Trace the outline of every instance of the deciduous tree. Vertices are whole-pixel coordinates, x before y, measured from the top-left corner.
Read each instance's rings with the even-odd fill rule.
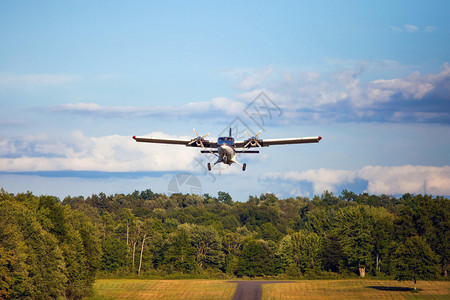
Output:
[[[416,283],[417,279],[422,279],[427,280],[435,278],[438,272],[437,261],[437,257],[426,242],[424,238],[418,236],[414,236],[407,239],[404,243],[400,244],[394,254],[394,260],[395,278],[400,281],[409,280],[414,280],[414,288],[416,291]]]

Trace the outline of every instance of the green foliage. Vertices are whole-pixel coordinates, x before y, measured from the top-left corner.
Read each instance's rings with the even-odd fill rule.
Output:
[[[112,272],[116,272],[120,269],[124,268],[126,265],[127,246],[123,242],[116,238],[111,237],[107,237],[102,243],[102,253],[103,253],[100,265],[100,269],[105,271]]]
[[[228,205],[232,205],[233,203],[233,201],[230,195],[226,192],[219,191],[218,194],[217,201]]]
[[[170,234],[163,249],[164,263],[164,267],[170,272],[188,273],[188,274],[197,272],[197,265],[195,259],[195,248],[191,244],[190,238],[187,230],[181,227],[175,232]]]
[[[278,242],[282,237],[283,239],[283,234],[270,222],[263,224],[260,227],[260,231],[258,234],[258,238],[271,241]]]
[[[224,260],[224,255],[221,250],[222,244],[222,240],[219,234],[215,228],[211,226],[194,225],[186,224],[179,227],[185,229],[189,236],[192,245],[195,249],[195,259],[200,269],[201,268],[215,268],[222,269]]]
[[[269,275],[274,275],[274,271],[273,260],[274,257],[268,243],[263,240],[258,240],[250,239],[244,242],[242,251],[241,255],[239,259],[239,263],[237,271],[237,275],[241,277],[243,276],[247,276],[251,277]]]
[[[292,255],[297,267],[301,270],[302,273],[315,269],[319,266],[319,254],[321,246],[320,241],[320,237],[316,233],[303,230],[293,234],[291,238],[291,243]]]
[[[438,273],[437,261],[437,257],[426,242],[424,238],[418,236],[414,236],[407,239],[404,244],[400,244],[393,255],[394,257],[395,279],[400,281],[409,280],[413,280],[415,284],[417,279],[421,279],[425,280],[430,279],[435,279]]]
[[[345,258],[346,258],[339,236],[335,233],[331,232],[324,236],[321,244],[322,246],[320,250],[320,257],[322,264],[322,266],[325,271],[337,273],[341,272],[343,270],[345,263]]]
[[[65,293],[65,285],[67,280],[65,264],[63,259],[62,252],[58,245],[56,238],[43,229],[32,210],[23,205],[26,201],[26,197],[30,197],[33,202],[36,203],[33,195],[29,194],[22,196],[19,203],[14,198],[0,202],[0,220],[2,220],[2,239],[0,242],[0,247],[6,250],[12,251],[6,258],[6,268],[10,270],[6,293],[12,298],[33,298],[38,299],[62,297]]]
[[[35,196],[30,192],[14,195],[0,191],[0,298],[80,298],[88,295],[98,269],[103,276],[136,277],[176,277],[273,276],[277,275],[308,278],[350,276],[355,273],[368,271],[373,276],[403,276],[399,268],[401,255],[395,256],[391,253],[404,253],[402,246],[411,248],[411,238],[418,236],[427,247],[436,254],[427,263],[437,265],[442,276],[447,273],[449,252],[450,206],[447,198],[405,194],[402,198],[364,194],[357,195],[345,189],[339,197],[328,191],[312,199],[300,198],[279,199],[270,193],[250,197],[246,203],[234,202],[227,192],[218,192],[218,197],[176,194],[169,196],[154,193],[149,189],[128,194],[106,195],[102,193],[88,197],[68,197],[61,203],[57,198],[49,196]]]
[[[368,266],[372,265],[372,253],[374,246],[372,240],[373,225],[371,217],[371,208],[367,206],[360,205],[356,206],[350,206],[340,210],[336,216],[335,232],[339,237],[342,243],[342,247],[349,263],[354,269],[364,268]]]

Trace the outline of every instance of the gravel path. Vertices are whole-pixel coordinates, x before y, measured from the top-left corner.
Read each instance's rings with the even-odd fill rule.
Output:
[[[233,283],[238,283],[238,285],[236,291],[234,295],[233,300],[260,300],[262,296],[262,284],[288,283],[291,281],[230,281]]]

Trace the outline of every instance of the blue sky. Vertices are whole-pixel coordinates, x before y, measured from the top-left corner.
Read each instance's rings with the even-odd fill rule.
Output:
[[[436,195],[450,195],[450,51],[450,3],[446,1],[256,1],[187,1],[94,1],[1,1],[0,9],[0,186],[10,192],[32,191],[56,196],[125,193],[150,188],[156,192],[167,192],[168,183],[178,174],[187,173],[198,177],[203,192],[216,195],[219,190],[229,192],[235,200],[244,201],[251,195],[272,192],[282,197],[319,195],[326,189],[338,194],[344,189],[378,194],[429,193]],[[209,157],[201,155],[198,150],[175,146],[137,144],[130,137],[134,135],[193,137],[192,128],[216,138],[231,125],[241,137],[244,130],[262,131],[261,138],[309,136],[321,135],[324,139],[318,144],[285,146],[264,148],[259,156],[243,155],[238,159],[249,166],[245,174],[235,166],[224,166],[210,174],[204,169]],[[262,94],[279,110],[260,119],[251,118],[251,110]]]

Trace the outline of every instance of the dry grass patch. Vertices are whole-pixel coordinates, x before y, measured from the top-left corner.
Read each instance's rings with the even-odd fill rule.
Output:
[[[378,280],[306,280],[304,281],[297,281],[290,283],[284,283],[267,285],[263,285],[263,300],[274,299],[393,299],[450,299],[450,282],[434,281],[421,281],[416,283],[420,290],[419,293],[412,293],[413,286],[413,282],[405,282]]]
[[[216,280],[151,280],[129,279],[102,279],[96,281],[94,285],[94,297],[91,299],[232,299],[237,285],[226,281]]]

